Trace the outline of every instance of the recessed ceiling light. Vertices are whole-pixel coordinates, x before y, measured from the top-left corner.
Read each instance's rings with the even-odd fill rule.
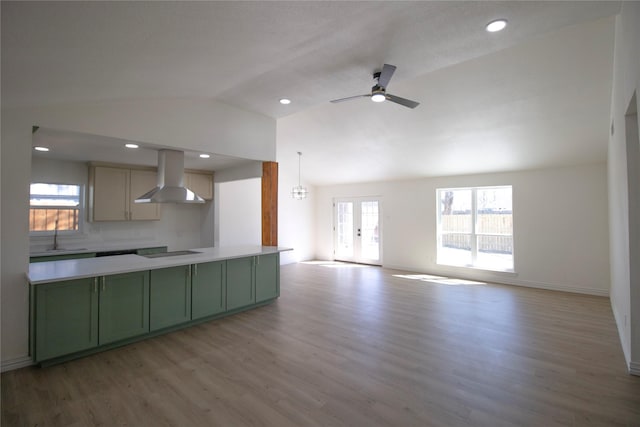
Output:
[[[507,23],[507,19],[499,19],[492,21],[486,25],[486,31],[491,32],[497,32],[502,30],[506,27]]]
[[[284,105],[287,105],[291,103],[291,100],[286,98],[283,98],[279,100],[280,103]]]
[[[34,150],[44,152],[48,152],[50,149],[46,147],[39,146],[35,146],[34,149]]]
[[[124,145],[126,146],[124,147],[134,149],[136,148],[139,148],[139,145],[131,143],[128,143]]]
[[[210,158],[210,155],[208,154],[202,153],[204,154],[200,154],[199,157],[205,159]]]

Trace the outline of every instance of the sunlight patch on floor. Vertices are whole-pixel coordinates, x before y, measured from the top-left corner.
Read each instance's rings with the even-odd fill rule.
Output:
[[[395,277],[408,279],[413,280],[417,280],[435,283],[453,286],[470,285],[486,285],[486,282],[479,282],[475,281],[437,276],[422,274],[399,274],[397,275],[392,275]]]
[[[349,263],[345,262],[335,261],[300,261],[301,264],[316,265],[329,268],[357,268],[370,267],[369,265]]]
[[[396,275],[392,275],[395,277],[404,278],[414,280],[430,281],[444,279],[448,279],[446,278],[447,277],[422,274],[407,274],[405,275],[400,274]]]
[[[467,285],[486,285],[486,283],[485,282],[481,282],[461,279],[454,279],[448,278],[450,279],[436,280],[432,280],[432,282],[442,284],[454,286]]]

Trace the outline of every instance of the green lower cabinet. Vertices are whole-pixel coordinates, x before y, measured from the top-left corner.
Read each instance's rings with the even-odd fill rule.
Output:
[[[226,290],[227,296],[227,310],[231,310],[250,305],[255,303],[254,282],[254,257],[226,260],[227,276]]]
[[[104,276],[100,278],[99,345],[105,344],[144,334],[149,332],[149,271],[141,271],[132,273]]]
[[[280,292],[279,285],[279,253],[256,256],[255,269],[256,269],[255,278],[255,286],[256,302],[260,302],[265,301],[279,297]]]
[[[191,291],[192,307],[192,320],[198,319],[226,311],[226,288],[225,284],[226,264],[224,261],[217,261],[192,265],[192,287]]]
[[[30,294],[31,323],[30,328],[30,344],[35,363],[53,363],[119,345],[119,342],[134,340],[152,332],[181,325],[187,326],[195,321],[229,311],[251,308],[257,304],[275,299],[280,295],[279,270],[279,253],[233,259],[81,279],[31,285]]]
[[[182,323],[187,322],[191,319],[191,288],[190,265],[181,266],[151,270],[150,275],[150,301],[149,305],[150,315],[150,330],[153,331],[168,327]]]
[[[263,255],[244,258],[232,259],[227,261],[227,310],[231,310],[270,300],[278,297],[280,292],[279,285],[279,253]]]
[[[33,358],[36,362],[88,349],[98,345],[98,293],[97,284],[93,277],[35,286],[35,346]]]

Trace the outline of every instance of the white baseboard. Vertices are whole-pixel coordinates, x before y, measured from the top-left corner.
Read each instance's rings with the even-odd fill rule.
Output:
[[[495,272],[483,270],[479,270],[476,272],[460,272],[447,269],[424,271],[426,270],[402,266],[390,265],[384,264],[384,268],[406,271],[413,271],[421,273],[442,276],[452,277],[469,280],[484,281],[491,283],[511,285],[541,289],[584,294],[598,296],[609,297],[609,290],[589,288],[585,288],[567,285],[538,282],[517,279],[517,273],[505,272]]]
[[[632,375],[640,376],[640,362],[635,362],[631,361],[633,362],[629,362],[629,373]]]
[[[0,368],[0,372],[4,372],[13,370],[33,365],[32,359],[28,356],[24,356],[19,358],[3,361]]]
[[[616,328],[619,336],[624,358],[629,367],[631,363],[630,351],[630,347],[627,338],[623,318],[620,314],[613,293],[610,298],[610,303],[616,324]],[[631,368],[628,369],[631,371]]]
[[[549,284],[551,283],[525,281],[516,280],[514,281],[508,281],[504,284],[542,289],[566,292],[575,293],[605,297],[609,297],[609,290],[596,289],[592,288],[585,288],[567,285]]]

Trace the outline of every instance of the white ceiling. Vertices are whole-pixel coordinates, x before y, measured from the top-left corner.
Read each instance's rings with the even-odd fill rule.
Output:
[[[280,161],[297,165],[296,151],[303,151],[303,178],[314,184],[379,180],[510,170],[604,161],[606,155],[613,49],[613,14],[619,13],[620,2],[121,2],[2,2],[2,106],[11,107],[176,97],[213,99],[278,119],[278,149]],[[371,73],[387,62],[398,67],[388,92],[422,102],[414,111],[388,102],[378,105],[364,99],[333,105],[328,100],[368,92],[372,84]],[[488,34],[483,25],[499,16],[509,19],[509,26],[502,33]],[[276,101],[282,97],[292,98],[292,104],[284,107]]]

